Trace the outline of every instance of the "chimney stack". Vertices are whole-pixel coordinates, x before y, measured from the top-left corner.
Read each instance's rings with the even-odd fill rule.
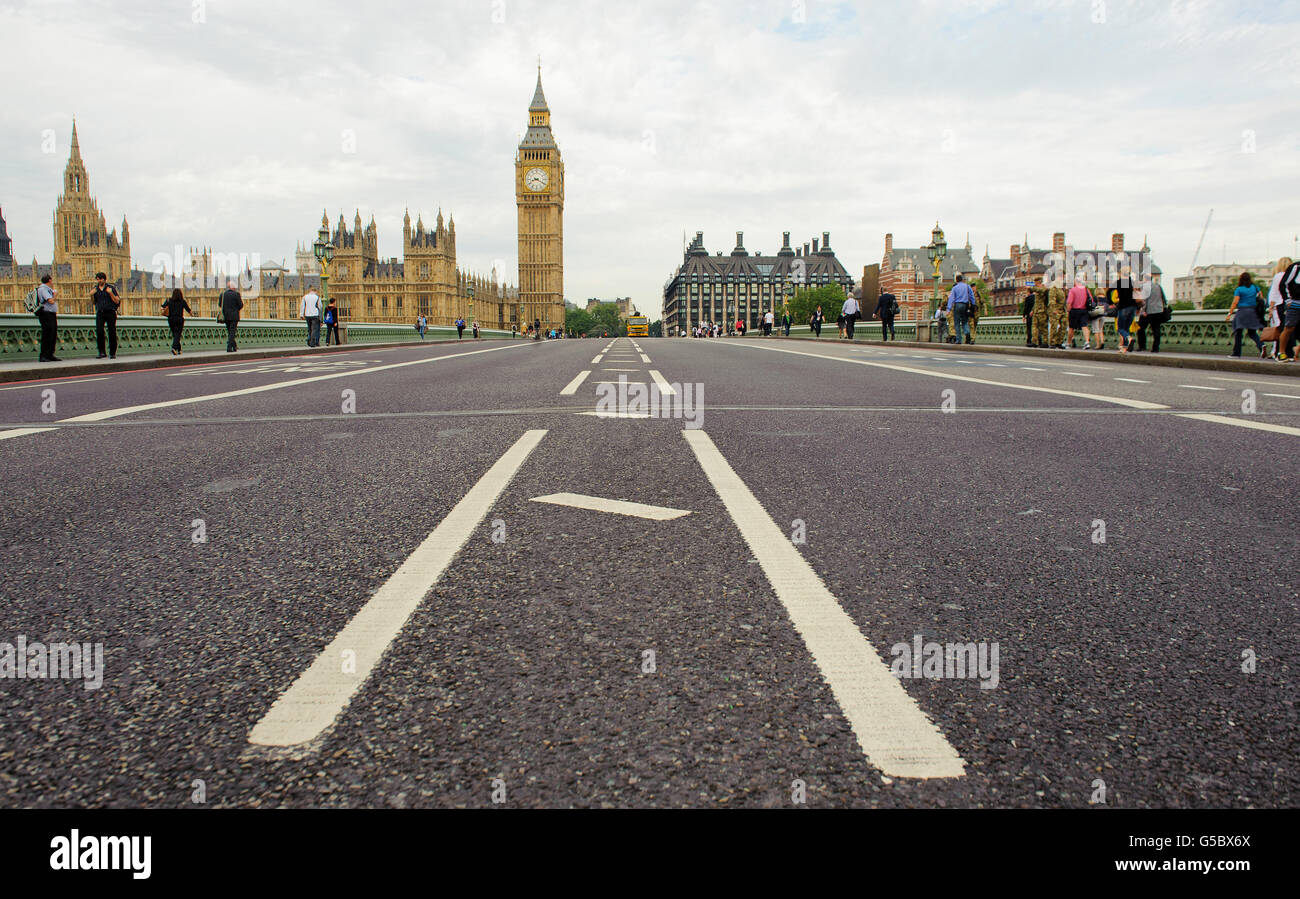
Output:
[[[808,242],[805,242],[803,246],[803,255],[808,257],[810,248]]]
[[[812,240],[812,250],[813,254],[817,254],[819,251],[819,244],[818,239],[814,238]]]
[[[892,252],[893,244],[892,233],[887,233],[885,236],[885,252],[888,253]]]
[[[1112,236],[1112,253],[1122,253],[1124,250],[1124,233],[1114,233]]]
[[[1020,245],[1011,245],[1010,250],[1010,255],[1012,263],[1018,263],[1021,249]]]
[[[790,232],[786,231],[783,234],[783,249],[790,249]]]
[[[1053,253],[1063,253],[1065,249],[1065,234],[1062,232],[1056,232],[1053,236]]]
[[[830,240],[828,231],[823,231],[823,240],[822,242],[823,250],[829,252],[830,250]]]

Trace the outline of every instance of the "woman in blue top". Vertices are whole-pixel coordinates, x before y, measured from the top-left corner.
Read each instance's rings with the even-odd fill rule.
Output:
[[[1243,272],[1240,276],[1226,320],[1233,320],[1234,343],[1231,355],[1235,357],[1241,356],[1243,330],[1247,333],[1257,346],[1262,357],[1267,355],[1267,347],[1260,339],[1258,333],[1263,327],[1264,315],[1264,297],[1258,287],[1252,283],[1250,272]]]

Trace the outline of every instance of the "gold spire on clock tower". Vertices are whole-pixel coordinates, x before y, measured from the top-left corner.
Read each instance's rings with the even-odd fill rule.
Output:
[[[516,154],[516,188],[518,219],[519,307],[521,331],[535,320],[540,320],[543,328],[564,327],[563,250],[564,166],[550,127],[550,111],[543,93],[539,63],[535,93],[529,107],[529,125]]]

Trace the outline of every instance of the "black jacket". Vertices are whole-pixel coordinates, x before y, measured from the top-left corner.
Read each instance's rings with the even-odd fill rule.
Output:
[[[889,293],[884,293],[879,296],[876,308],[874,313],[882,318],[893,316],[893,305],[896,301],[895,295]]]
[[[170,298],[162,303],[162,308],[167,310],[167,316],[169,321],[183,321],[185,312],[189,312],[193,315],[193,310],[189,307],[187,302],[183,298],[178,301],[173,302]]]
[[[229,322],[239,321],[239,312],[244,306],[242,298],[238,291],[231,289],[227,289],[221,295],[220,300],[222,315],[225,320]]]

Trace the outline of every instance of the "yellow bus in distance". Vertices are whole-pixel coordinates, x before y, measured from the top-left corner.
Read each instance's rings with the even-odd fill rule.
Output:
[[[648,317],[637,314],[636,316],[630,316],[627,321],[627,333],[629,337],[648,337],[649,327]]]

